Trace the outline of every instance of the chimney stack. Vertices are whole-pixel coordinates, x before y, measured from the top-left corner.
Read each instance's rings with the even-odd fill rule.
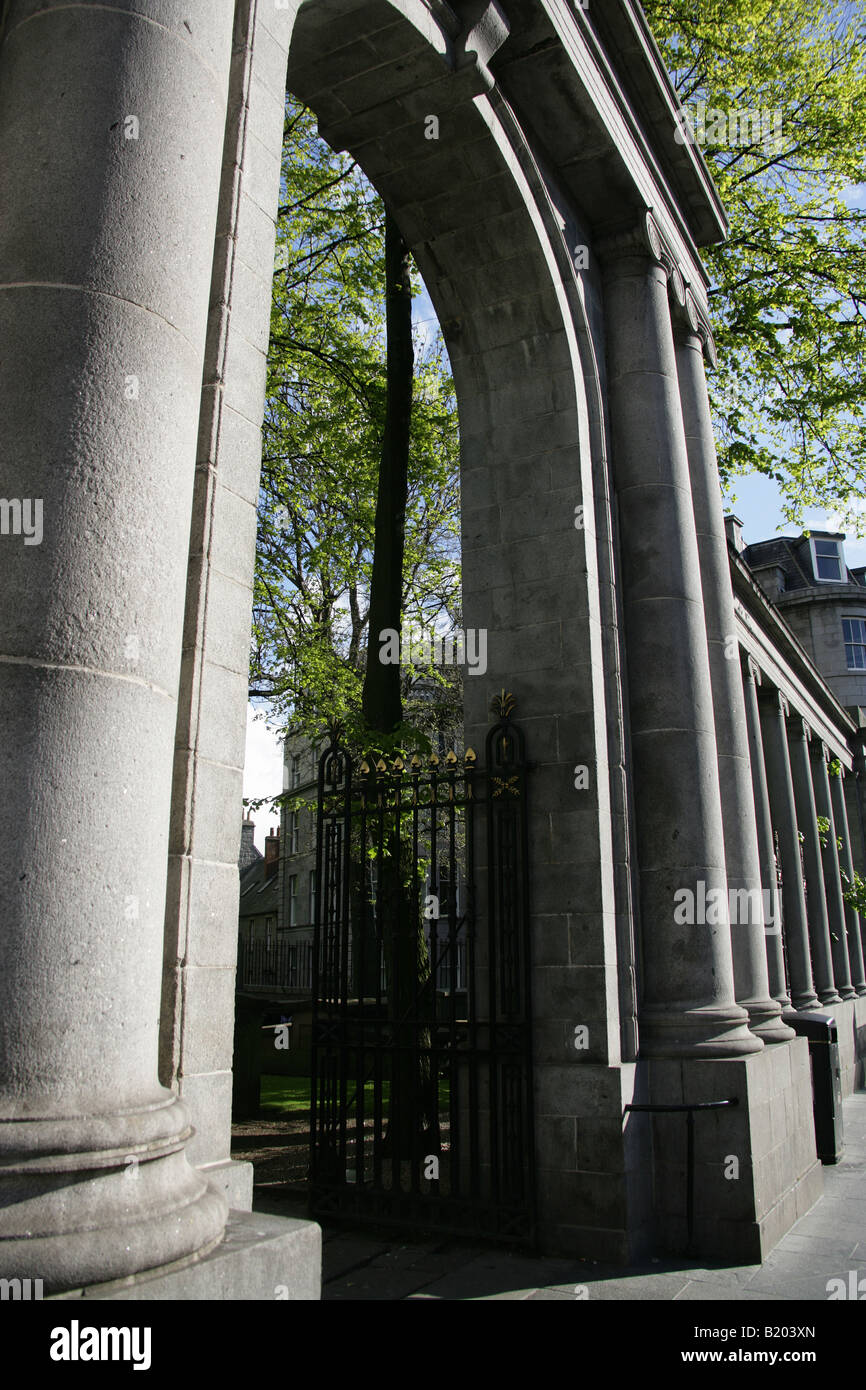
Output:
[[[275,830],[272,826],[269,834],[265,840],[265,877],[269,878],[275,874],[278,866],[280,845],[279,824]]]
[[[239,857],[239,870],[243,870],[260,857],[254,843],[255,823],[246,815],[242,822],[242,830]]]
[[[741,553],[745,548],[742,532],[743,523],[739,518],[732,514],[727,514],[724,519],[724,524],[727,538],[737,553]]]

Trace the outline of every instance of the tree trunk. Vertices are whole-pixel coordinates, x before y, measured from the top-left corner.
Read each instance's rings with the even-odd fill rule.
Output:
[[[408,467],[413,383],[412,300],[409,251],[391,215],[386,213],[386,319],[387,341],[387,405],[377,492],[374,556],[370,594],[367,660],[363,692],[363,716],[370,729],[389,735],[402,720],[399,664],[383,664],[380,660],[381,632],[390,629],[400,633],[402,612],[404,536],[408,486]]]
[[[404,542],[414,365],[410,253],[391,215],[386,213],[387,404],[377,495],[374,553],[370,595],[367,660],[363,692],[363,715],[370,732],[388,735],[402,722],[401,664],[381,662],[382,633],[390,629],[400,637],[402,615]],[[388,1010],[396,1046],[392,1055],[387,1149],[398,1159],[420,1163],[438,1125],[437,1078],[430,1075],[430,1026],[422,1026],[416,1014],[420,991],[430,978],[430,965],[415,886],[416,865],[396,825],[386,839],[386,857],[379,860],[378,913],[384,948]]]

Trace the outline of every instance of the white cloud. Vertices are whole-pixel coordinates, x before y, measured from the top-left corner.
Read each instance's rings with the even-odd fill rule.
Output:
[[[247,708],[247,724],[243,787],[243,796],[248,798],[279,795],[283,787],[283,760],[282,745],[275,728],[269,725],[266,718],[254,718],[257,713],[267,712],[267,706],[262,704],[255,706],[250,701]],[[265,839],[269,825],[276,825],[279,818],[271,808],[263,807],[252,815],[256,825],[255,838],[256,846],[263,852]]]

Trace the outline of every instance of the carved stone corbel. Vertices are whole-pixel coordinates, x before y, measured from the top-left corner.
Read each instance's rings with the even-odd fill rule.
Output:
[[[495,79],[488,64],[510,35],[510,24],[497,0],[451,0],[451,4],[445,7],[456,13],[460,24],[460,32],[455,41],[456,70],[475,68],[483,85],[483,89],[492,90],[495,85]]]

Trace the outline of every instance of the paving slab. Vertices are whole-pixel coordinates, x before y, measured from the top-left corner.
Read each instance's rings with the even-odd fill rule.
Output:
[[[324,1227],[323,1296],[325,1300],[541,1301],[598,1302],[631,1301],[758,1301],[828,1301],[827,1281],[832,1278],[866,1277],[866,1091],[856,1093],[845,1102],[845,1153],[841,1163],[824,1167],[824,1196],[812,1210],[799,1220],[761,1265],[728,1266],[662,1256],[628,1268],[575,1259],[538,1258],[442,1237],[402,1239],[384,1231]]]
[[[748,1301],[759,1302],[775,1301],[796,1296],[773,1292],[764,1294],[759,1294],[737,1286],[694,1281],[688,1283],[673,1301],[706,1301],[710,1302],[725,1301]]]
[[[625,1275],[620,1271],[619,1276],[583,1282],[589,1297],[594,1301],[618,1301],[627,1300],[672,1301],[688,1281],[688,1276],[681,1273],[653,1273],[641,1275]],[[568,1289],[564,1286],[550,1290],[568,1296]],[[570,1292],[574,1299],[574,1285]]]

